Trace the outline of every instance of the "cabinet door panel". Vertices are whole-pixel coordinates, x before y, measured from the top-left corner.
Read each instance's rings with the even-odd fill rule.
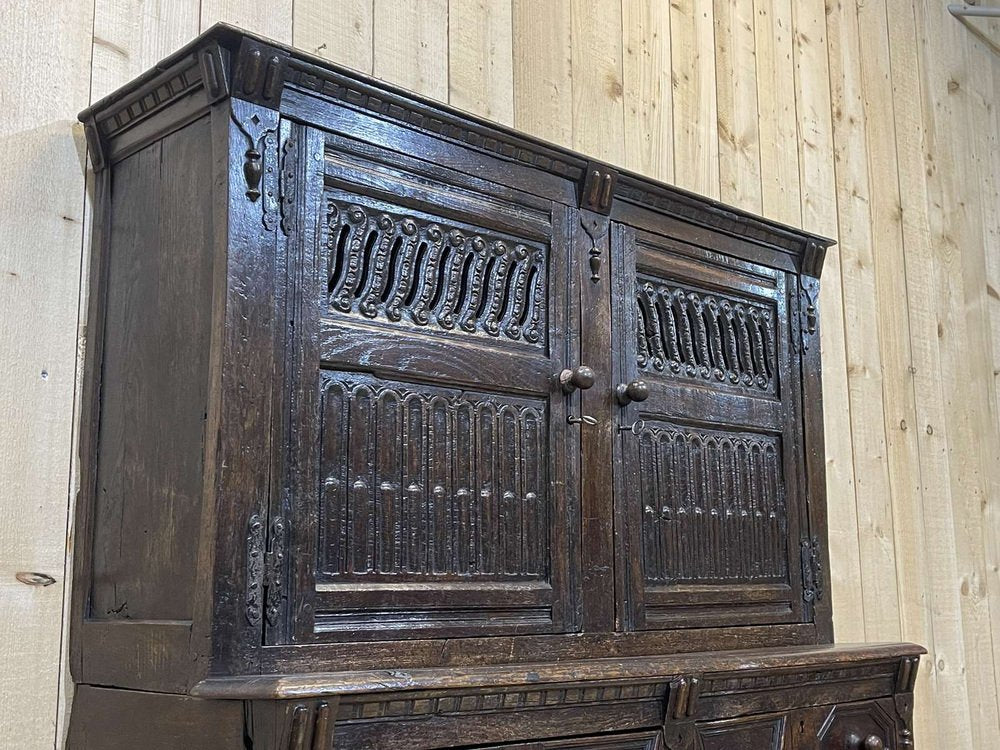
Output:
[[[617,226],[616,254],[621,258],[615,328],[620,383],[643,380],[649,393],[644,401],[618,402],[620,429],[616,513],[623,533],[618,560],[624,576],[620,606],[627,627],[639,629],[799,622],[803,617],[798,545],[804,503],[801,496],[798,373],[790,355],[789,277],[785,273],[657,235]]]
[[[330,134],[311,135],[322,165],[311,199],[319,203],[323,221],[313,242],[304,240],[300,299],[301,313],[293,338],[301,353],[292,368],[287,470],[294,559],[294,616],[288,626],[291,641],[368,640],[573,631],[574,595],[569,536],[575,517],[574,445],[567,441],[565,398],[555,377],[566,361],[568,257],[565,208],[548,200]]]

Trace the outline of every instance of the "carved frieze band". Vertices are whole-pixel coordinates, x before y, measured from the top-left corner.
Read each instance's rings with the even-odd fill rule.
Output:
[[[874,679],[892,676],[892,664],[877,663],[838,667],[821,667],[789,672],[756,674],[741,676],[726,675],[707,677],[701,695],[714,695],[736,693],[744,691],[777,689],[813,685],[830,684],[843,681],[857,681]]]
[[[792,253],[802,253],[804,248],[803,240],[779,232],[763,223],[741,215],[706,205],[702,199],[688,198],[672,192],[667,188],[642,184],[632,177],[623,177],[618,180],[616,196],[624,200],[658,209],[672,216],[685,219],[710,228],[755,240],[778,247]]]
[[[642,539],[645,580],[654,583],[777,582],[787,580],[787,518],[781,469],[779,437],[754,433],[734,433],[647,421],[637,437],[639,464],[639,492],[643,510]]]
[[[399,696],[382,700],[341,703],[337,718],[338,722],[351,720],[397,718],[426,715],[453,714],[480,714],[489,712],[533,708],[560,707],[613,702],[662,701],[667,686],[663,682],[643,684],[571,686],[465,694],[404,698]]]
[[[544,578],[548,570],[547,414],[545,400],[507,397],[448,389],[381,381],[364,375],[324,372],[322,384],[322,515],[324,572],[331,576],[449,575],[531,579]]]
[[[120,106],[107,114],[98,117],[97,126],[100,136],[106,139],[114,136],[131,125],[155,112],[181,96],[187,94],[201,83],[204,69],[198,59],[192,55],[184,64],[179,66],[175,73],[163,80],[140,97]],[[224,76],[221,81],[217,81],[217,85],[225,86]]]
[[[293,60],[289,65],[286,81],[300,87],[405,124],[410,127],[466,145],[505,158],[576,180],[583,172],[582,166],[560,158],[558,152],[545,150],[542,146],[467,120],[452,117],[447,113],[428,110],[426,106],[384,90],[374,89],[340,74]]]
[[[334,311],[394,322],[405,320],[418,326],[430,326],[465,334],[478,334],[534,344],[544,344],[548,279],[546,251],[539,246],[491,233],[468,230],[451,223],[422,218],[402,212],[376,210],[330,198],[327,205],[328,300]]]
[[[702,292],[651,278],[639,278],[637,293],[637,363],[641,369],[703,380],[771,394],[776,391],[777,362],[775,313],[770,307],[731,295]]]

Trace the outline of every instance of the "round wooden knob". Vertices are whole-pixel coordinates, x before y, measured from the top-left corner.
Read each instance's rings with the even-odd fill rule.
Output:
[[[619,384],[616,389],[616,397],[619,404],[624,406],[634,402],[641,402],[646,400],[649,396],[649,388],[645,381],[641,380],[635,380],[626,384]]]
[[[882,739],[876,735],[872,734],[865,739],[862,746],[863,750],[884,750],[884,743]]]
[[[594,385],[595,379],[595,375],[593,370],[586,366],[582,365],[572,369],[565,369],[560,372],[559,379],[562,389],[566,393],[571,393],[577,389],[585,390],[590,388]]]

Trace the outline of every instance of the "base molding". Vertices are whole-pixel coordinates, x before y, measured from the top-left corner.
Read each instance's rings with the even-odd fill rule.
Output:
[[[569,748],[604,750],[693,750],[697,748],[850,749],[855,737],[863,743],[873,736],[890,749],[911,747],[912,690],[921,648],[910,644],[879,645],[798,647],[621,659],[601,659],[491,667],[350,672],[304,675],[251,675],[212,678],[196,685],[192,695],[156,693],[82,685],[76,690],[68,747],[78,750],[166,749],[311,750],[405,748],[412,750],[462,747],[546,750]]]

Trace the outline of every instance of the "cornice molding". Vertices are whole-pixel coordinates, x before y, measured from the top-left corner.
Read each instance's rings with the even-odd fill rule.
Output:
[[[616,199],[767,246],[794,256],[803,275],[819,278],[825,253],[833,241],[758,217],[636,174],[627,173],[596,163],[581,155],[396,88],[304,53],[220,23],[131,83],[82,112],[95,172],[106,166],[109,141],[183,97],[202,94],[206,107],[231,95],[279,111],[284,88],[291,87],[441,139],[484,152],[500,159],[541,170],[578,183],[581,207],[609,214]],[[594,189],[594,169],[601,173],[600,189]]]

